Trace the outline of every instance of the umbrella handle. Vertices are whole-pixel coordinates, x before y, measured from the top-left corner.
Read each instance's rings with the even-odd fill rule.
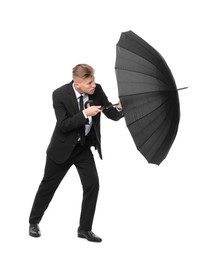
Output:
[[[88,108],[89,104],[91,106],[93,104],[93,100],[89,100],[85,102],[85,108]]]

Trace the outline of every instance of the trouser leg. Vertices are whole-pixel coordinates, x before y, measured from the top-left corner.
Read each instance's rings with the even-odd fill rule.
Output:
[[[99,189],[99,180],[97,170],[95,164],[95,162],[91,151],[89,148],[84,150],[75,165],[78,171],[81,181],[83,189],[83,196],[81,212],[80,219],[80,223],[79,230],[82,230],[89,231],[92,229],[92,225],[94,217]]]
[[[71,164],[67,163],[61,164],[57,164],[48,158],[47,157],[45,168],[45,173],[40,185],[36,194],[32,208],[29,219],[30,224],[38,224],[41,220],[45,211],[49,205],[49,204],[53,197],[55,192],[71,165]]]

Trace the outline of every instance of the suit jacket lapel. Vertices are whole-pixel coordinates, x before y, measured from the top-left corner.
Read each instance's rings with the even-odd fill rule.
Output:
[[[65,91],[67,94],[69,99],[68,102],[69,102],[68,104],[72,105],[73,108],[75,113],[77,113],[79,110],[77,99],[73,88],[73,81],[69,83],[70,84],[65,85]]]

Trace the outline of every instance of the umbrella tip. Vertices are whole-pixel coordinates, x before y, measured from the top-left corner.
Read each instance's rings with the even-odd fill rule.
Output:
[[[177,89],[178,90],[188,89],[187,88],[189,87],[185,87]]]

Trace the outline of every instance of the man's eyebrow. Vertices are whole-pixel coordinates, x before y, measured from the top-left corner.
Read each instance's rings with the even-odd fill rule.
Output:
[[[87,83],[88,84],[89,84],[93,82],[95,80],[92,80]]]

